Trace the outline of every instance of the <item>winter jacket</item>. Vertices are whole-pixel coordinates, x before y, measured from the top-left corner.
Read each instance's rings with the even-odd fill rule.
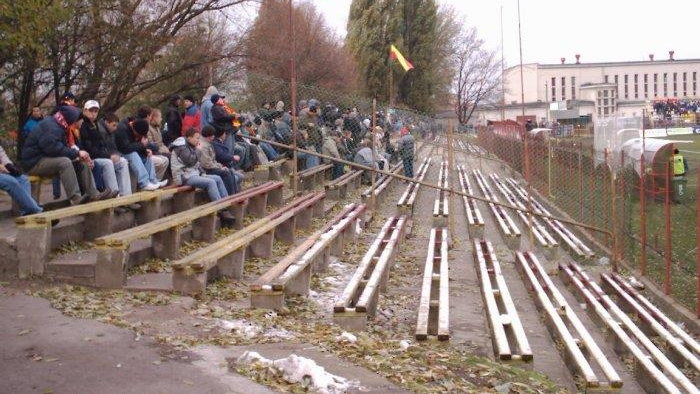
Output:
[[[30,133],[35,129],[43,118],[35,119],[37,118],[30,117],[26,122],[22,128],[22,132],[21,133],[23,138],[26,139],[29,134]]]
[[[147,152],[148,146],[144,146],[141,142],[142,137],[132,130],[132,128],[129,123],[135,119],[133,118],[124,118],[118,125],[115,134],[115,142],[118,152],[124,155],[136,152],[143,158],[147,158]]]
[[[221,141],[215,138],[211,145],[215,153],[215,157],[216,161],[220,163],[224,166],[229,168],[234,166],[233,153],[231,153],[227,146]]]
[[[373,156],[371,148],[367,147],[364,147],[357,152],[354,158],[354,162],[360,165],[370,167],[379,168],[373,160]]]
[[[399,139],[398,144],[398,152],[401,158],[413,158],[414,152],[414,148],[415,140],[411,134],[406,134]]]
[[[200,146],[197,150],[198,158],[201,165],[205,170],[209,170],[224,169],[225,167],[220,163],[216,159],[216,153],[212,144],[206,139],[202,137]]]
[[[235,117],[227,112],[223,105],[214,105],[211,110],[212,121],[211,123],[214,128],[218,131],[223,131],[227,133],[234,133],[235,131],[232,123]]]
[[[21,154],[21,165],[24,171],[29,172],[43,157],[66,157],[72,160],[77,159],[79,152],[75,149],[69,147],[66,135],[66,128],[59,124],[55,117],[51,116],[41,121],[34,131],[30,133],[25,141]]]
[[[198,160],[197,154],[197,150],[186,141],[185,137],[180,137],[175,140],[171,146],[171,158],[170,160],[173,179],[176,185],[182,185],[186,183],[188,179],[193,176],[204,175],[202,168]]]
[[[201,123],[201,113],[197,105],[193,104],[193,105],[186,109],[185,114],[182,121],[182,135],[190,128],[194,128],[198,131],[201,131],[202,128]]]
[[[157,153],[164,155],[170,154],[170,152],[163,140],[163,137],[160,128],[149,124],[149,130],[147,134],[147,138],[150,143],[157,147]]]
[[[182,135],[183,131],[183,120],[182,115],[178,107],[170,105],[167,110],[165,118],[168,132],[172,138],[176,138]]]
[[[81,148],[89,153],[90,157],[94,159],[101,158],[107,159],[111,157],[112,154],[116,152],[110,144],[103,137],[99,130],[97,123],[93,123],[85,119],[80,129],[81,141]]]
[[[331,138],[325,137],[323,141],[322,149],[321,153],[324,155],[329,156],[336,158],[341,158],[335,141]],[[324,158],[324,162],[332,162],[329,160]]]

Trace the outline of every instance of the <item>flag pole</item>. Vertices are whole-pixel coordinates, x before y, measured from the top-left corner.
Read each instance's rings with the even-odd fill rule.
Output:
[[[389,62],[388,70],[389,78],[389,108],[393,107],[394,103],[393,98],[393,77],[392,62],[390,57]]]

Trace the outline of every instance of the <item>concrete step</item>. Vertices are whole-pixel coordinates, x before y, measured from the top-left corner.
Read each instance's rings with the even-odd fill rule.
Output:
[[[172,273],[148,273],[146,274],[136,275],[128,278],[127,281],[126,290],[135,291],[156,291],[171,292],[173,291],[172,278]]]

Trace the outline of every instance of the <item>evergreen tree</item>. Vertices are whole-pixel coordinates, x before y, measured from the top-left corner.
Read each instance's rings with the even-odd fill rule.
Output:
[[[383,101],[388,101],[389,69],[393,74],[393,90],[398,103],[419,110],[429,112],[433,110],[436,60],[433,55],[436,43],[437,15],[437,7],[434,0],[381,0],[377,1],[353,0],[350,11],[348,26],[347,44],[357,63],[360,76],[368,94]],[[395,62],[389,63],[389,48],[393,43],[416,67],[406,74]]]

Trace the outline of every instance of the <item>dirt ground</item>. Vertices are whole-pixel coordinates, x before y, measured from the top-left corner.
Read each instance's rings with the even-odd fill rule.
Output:
[[[449,254],[450,276],[450,342],[414,341],[416,317],[436,191],[421,187],[412,218],[412,232],[400,246],[398,256],[391,272],[388,291],[380,297],[377,316],[368,325],[368,329],[350,341],[342,337],[343,330],[332,324],[332,306],[386,218],[397,213],[396,203],[407,185],[396,180],[381,197],[374,218],[358,239],[322,273],[314,276],[309,297],[288,297],[287,308],[279,312],[249,309],[248,284],[285,255],[291,247],[275,243],[273,259],[248,259],[243,281],[221,280],[209,285],[205,295],[195,298],[152,292],[105,291],[47,282],[3,281],[0,296],[1,343],[9,344],[14,338],[23,341],[2,347],[1,376],[13,376],[11,392],[111,392],[107,387],[93,390],[101,373],[90,374],[90,379],[72,375],[57,383],[62,370],[47,371],[48,358],[62,359],[67,367],[112,372],[116,367],[91,361],[86,353],[113,357],[114,353],[131,357],[132,367],[142,372],[130,379],[119,374],[113,377],[131,392],[301,392],[302,386],[291,384],[263,369],[235,365],[235,359],[250,349],[274,359],[296,354],[311,358],[334,374],[352,381],[351,391],[386,392],[488,391],[501,392],[577,392],[576,384],[514,266],[513,251],[506,247],[486,206],[478,204],[486,223],[485,237],[493,244],[535,356],[531,366],[506,365],[495,362],[461,199],[451,199],[453,239]],[[617,358],[596,327],[557,277],[554,281],[624,379],[624,393],[642,392],[623,363]],[[67,345],[49,357],[28,352],[32,347],[49,346],[39,327],[79,324],[84,332],[56,336]],[[493,163],[458,153],[456,163],[488,173],[501,171]],[[417,163],[427,154],[434,158],[425,181],[436,182],[443,151],[425,146]],[[154,261],[134,274],[159,272],[168,276],[168,262]],[[83,340],[100,332],[126,347]],[[141,375],[170,380],[166,386],[143,386]],[[359,189],[325,215],[327,220],[347,202],[359,202]],[[317,218],[312,229],[298,234],[298,242],[325,223]],[[47,306],[43,299],[50,301],[52,321],[45,318]],[[17,318],[19,314],[34,317],[30,325]],[[15,304],[19,296],[28,306],[23,309]],[[537,253],[543,265],[552,264],[541,253]],[[530,248],[526,236],[521,247]],[[64,313],[58,319],[54,310]],[[455,176],[450,184],[459,185]],[[40,301],[38,305],[25,299]],[[569,259],[565,252],[560,258]]]

